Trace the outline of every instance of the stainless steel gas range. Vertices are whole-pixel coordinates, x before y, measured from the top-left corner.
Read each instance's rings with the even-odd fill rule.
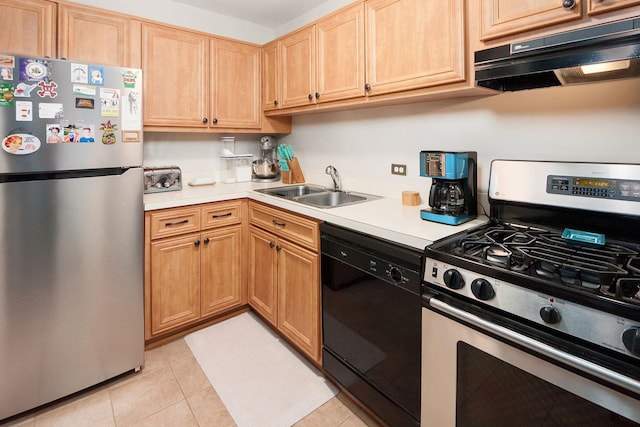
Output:
[[[602,426],[638,425],[640,421],[640,165],[496,160],[491,165],[489,189],[491,222],[487,224],[438,241],[426,249],[423,289],[422,407],[421,420],[423,425],[454,426],[494,426],[507,425],[532,426],[592,424]]]

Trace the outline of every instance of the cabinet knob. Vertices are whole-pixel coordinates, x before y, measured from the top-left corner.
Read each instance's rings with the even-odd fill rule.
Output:
[[[309,93],[308,98],[310,101],[313,99],[313,95],[311,94],[310,95]]]
[[[320,98],[320,95],[317,91],[315,94],[315,98],[318,99]]]
[[[562,7],[566,9],[571,9],[576,6],[576,1],[574,0],[563,0],[562,3]]]
[[[276,248],[277,251],[280,251],[282,249],[280,245],[277,245]]]
[[[368,83],[366,83],[365,86],[365,91],[368,92],[371,90],[371,85]]]
[[[208,237],[204,239],[204,244],[208,244],[210,241],[210,240]]]
[[[273,242],[269,242],[270,249],[271,247],[272,249],[275,245],[275,243]]]
[[[208,121],[208,120],[205,116],[202,120],[202,123],[206,124]]]
[[[274,100],[273,104],[274,102],[274,106],[275,104],[277,107],[278,103],[278,100]]]
[[[195,247],[199,247],[200,243],[201,243],[200,240],[195,240],[194,245]]]
[[[213,124],[217,124],[218,123],[218,119],[217,118],[213,118],[212,121]]]

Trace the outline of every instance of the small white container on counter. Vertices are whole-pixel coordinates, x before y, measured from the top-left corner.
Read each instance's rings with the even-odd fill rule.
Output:
[[[237,158],[236,163],[235,169],[236,181],[239,182],[244,182],[251,181],[252,177],[252,155],[248,155],[246,156]]]
[[[221,182],[226,183],[230,183],[251,181],[252,175],[252,168],[251,163],[253,156],[252,154],[237,154],[232,156],[221,156],[221,158],[225,160],[225,169],[221,173]]]

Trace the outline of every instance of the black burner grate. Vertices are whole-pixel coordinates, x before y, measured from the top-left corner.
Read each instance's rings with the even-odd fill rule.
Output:
[[[560,234],[552,231],[509,224],[493,224],[464,235],[450,247],[439,249],[452,252],[452,254],[498,268],[525,274],[555,285],[569,287],[583,292],[596,293],[634,303],[640,304],[640,253],[630,247],[617,244],[593,245],[572,242],[562,238]]]

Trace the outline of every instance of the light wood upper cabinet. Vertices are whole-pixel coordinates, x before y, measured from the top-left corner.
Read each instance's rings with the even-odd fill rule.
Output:
[[[319,21],[316,25],[317,81],[318,102],[323,102],[365,96],[365,36],[364,3],[359,3]]]
[[[263,92],[262,99],[264,111],[268,111],[278,109],[279,107],[281,95],[280,84],[281,83],[278,41],[276,40],[263,46],[263,84],[262,88]]]
[[[290,121],[264,120],[261,107],[262,83],[262,47],[253,44],[212,37],[203,34],[155,24],[142,23],[141,37],[142,49],[142,66],[144,73],[144,93],[145,99],[144,120],[145,130],[170,131],[276,132],[290,132]]]
[[[365,70],[364,3],[357,3],[338,11],[310,25],[265,46],[265,74],[264,111],[310,105],[318,103],[352,98],[365,95]]]
[[[142,23],[142,67],[144,71],[144,126],[168,126],[206,128],[208,124],[209,80],[209,37],[186,31],[179,31],[174,28],[146,23]]]
[[[0,12],[4,25],[0,35],[0,52],[18,55],[46,57],[55,57],[56,29],[56,4],[45,0],[0,0]]]
[[[311,104],[315,102],[316,75],[315,40],[315,27],[311,26],[302,29],[280,40],[281,87],[282,95],[281,108],[285,108]]]
[[[131,20],[127,16],[93,8],[64,3],[60,3],[58,11],[59,34],[58,47],[58,57],[65,59],[90,63],[118,66],[130,66],[129,55],[132,47],[131,40]]]
[[[210,95],[211,101],[210,125],[214,127],[239,128],[260,128],[262,115],[261,104],[261,48],[258,46],[220,39],[211,39],[211,91]]]
[[[465,53],[464,0],[443,0],[435,1],[413,0],[369,0],[365,3],[367,16],[367,82],[370,86],[370,95],[374,95],[456,82],[465,80],[464,57]]]
[[[587,11],[589,15],[596,15],[622,9],[629,7],[636,6],[640,5],[640,0],[586,0],[588,5],[587,7]]]
[[[481,40],[488,40],[512,34],[519,33],[555,24],[581,19],[583,15],[581,0],[575,0],[575,4],[571,7],[563,7],[563,0],[482,0],[482,30]]]

